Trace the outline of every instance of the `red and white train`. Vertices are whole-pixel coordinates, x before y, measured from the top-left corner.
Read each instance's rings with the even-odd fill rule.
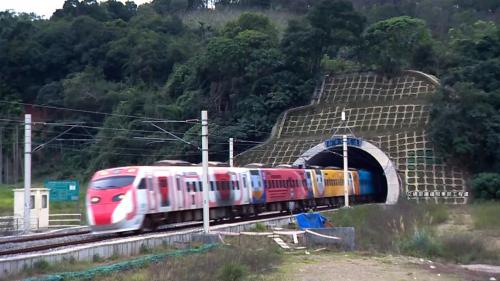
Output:
[[[200,166],[132,166],[107,169],[96,172],[92,178],[87,191],[87,209],[88,223],[94,232],[121,232],[156,228],[159,224],[202,220],[202,183]],[[335,169],[256,168],[209,167],[209,202],[211,219],[218,219],[249,216],[268,211],[293,211],[325,205],[337,205],[344,203],[343,170]],[[349,170],[349,192],[350,200],[359,202],[369,199],[374,190],[361,187],[357,170]]]

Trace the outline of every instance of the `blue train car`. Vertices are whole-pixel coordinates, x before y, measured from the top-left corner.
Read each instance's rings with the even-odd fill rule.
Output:
[[[374,183],[373,175],[370,171],[362,169],[361,169],[359,170],[358,170],[360,185],[360,195],[370,195],[375,194],[375,190]]]

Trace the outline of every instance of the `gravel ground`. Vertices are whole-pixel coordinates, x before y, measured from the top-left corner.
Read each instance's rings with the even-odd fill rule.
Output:
[[[285,258],[283,265],[275,272],[265,278],[268,281],[289,280],[298,281],[333,281],[337,280],[346,281],[362,281],[385,280],[396,281],[409,280],[445,281],[466,280],[499,280],[500,276],[494,274],[467,270],[456,265],[445,265],[426,260],[416,258],[400,256],[366,256],[356,253],[320,253],[307,254],[303,253],[299,255],[295,254],[291,254]]]

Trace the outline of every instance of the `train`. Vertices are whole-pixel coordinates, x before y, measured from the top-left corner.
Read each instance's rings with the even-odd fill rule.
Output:
[[[177,223],[202,220],[203,206],[202,167],[189,165],[170,165],[116,167],[99,171],[93,175],[87,190],[86,198],[87,220],[93,232],[107,233],[152,230],[163,224]],[[278,167],[274,168],[258,167],[223,167],[215,166],[208,169],[209,181],[208,187],[210,214],[210,220],[220,220],[241,217],[257,216],[259,213],[275,211],[284,212],[294,212],[312,209],[322,206],[339,206],[344,204],[344,193],[343,170],[334,167],[318,168],[310,168]],[[371,172],[366,170],[349,169],[348,174],[348,195],[351,203],[370,202],[376,193]]]

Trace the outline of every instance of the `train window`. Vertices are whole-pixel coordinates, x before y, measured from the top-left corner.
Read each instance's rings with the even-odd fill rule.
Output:
[[[220,190],[220,182],[216,181],[215,184],[217,192],[218,191]]]
[[[246,183],[246,178],[247,177],[243,176],[243,181],[242,179],[243,184],[243,188],[247,188]]]
[[[187,193],[188,192],[190,192],[190,182],[186,182]]]
[[[123,187],[132,184],[135,178],[135,176],[117,176],[115,177],[109,177],[96,180],[91,183],[91,187],[95,189],[109,189]]]
[[[214,182],[212,181],[210,181],[210,190],[213,191],[214,191],[215,187],[214,189]]]
[[[151,190],[153,190],[153,181],[152,177],[148,177],[147,180],[148,189]]]
[[[228,181],[230,189],[234,190],[235,188],[233,181],[229,181],[229,183]]]
[[[237,190],[241,190],[240,189],[239,181],[235,181]]]
[[[177,190],[180,191],[181,190],[181,186],[180,179],[179,177],[176,177]]]
[[[146,189],[146,183],[144,178],[142,179],[141,180],[138,186],[138,189]]]
[[[203,190],[203,185],[201,181],[198,181],[198,183],[199,191],[202,192]]]

